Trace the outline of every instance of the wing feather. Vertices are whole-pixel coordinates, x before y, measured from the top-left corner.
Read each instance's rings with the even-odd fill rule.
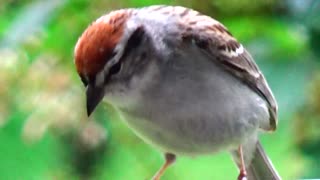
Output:
[[[269,89],[268,83],[255,62],[251,56],[248,52],[231,34],[222,24],[217,24],[216,19],[211,23],[213,24],[211,28],[202,27],[193,25],[185,30],[182,38],[185,40],[190,40],[198,46],[203,52],[208,54],[211,57],[212,61],[219,61],[223,68],[227,69],[229,72],[247,85],[264,99],[268,103],[268,107],[270,116],[270,128],[264,130],[274,131],[277,126],[277,115],[278,107],[275,99],[270,88]],[[207,17],[207,21],[211,21],[211,18]]]
[[[232,74],[247,85],[264,99],[268,103],[268,107],[270,116],[270,128],[264,130],[273,131],[277,128],[277,113],[278,109],[276,101],[269,87],[265,78],[259,69],[257,65],[251,56],[245,48],[234,39],[226,41],[218,34],[211,33],[209,34],[194,33],[189,36],[184,36],[184,38],[191,38],[194,43],[205,53],[209,55],[213,61],[219,61],[222,66]]]
[[[150,11],[154,11],[171,16],[177,19],[177,25],[179,28],[179,35],[181,31],[182,33],[181,39],[194,43],[205,53],[209,55],[213,61],[219,61],[223,68],[224,68],[241,81],[247,85],[258,94],[267,102],[270,116],[270,128],[266,129],[272,131],[276,129],[277,125],[277,113],[278,109],[276,101],[263,75],[251,56],[246,50],[232,35],[224,25],[212,18],[190,9],[178,6],[152,6],[148,8]]]

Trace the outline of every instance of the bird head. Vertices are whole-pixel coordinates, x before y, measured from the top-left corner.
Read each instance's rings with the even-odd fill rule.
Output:
[[[128,18],[130,15],[130,11],[126,10],[118,10],[101,17],[91,24],[83,33],[76,44],[74,52],[75,64],[78,73],[86,89],[87,113],[89,117],[104,96],[105,87],[111,77],[120,73],[122,66],[124,53],[129,47],[127,46],[137,45],[137,42],[130,43],[130,41],[138,41],[143,31],[141,27],[136,26],[128,28],[127,23]]]

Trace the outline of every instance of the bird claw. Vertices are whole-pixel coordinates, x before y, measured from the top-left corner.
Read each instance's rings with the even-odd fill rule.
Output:
[[[246,173],[241,172],[238,177],[238,180],[247,180],[247,178]]]

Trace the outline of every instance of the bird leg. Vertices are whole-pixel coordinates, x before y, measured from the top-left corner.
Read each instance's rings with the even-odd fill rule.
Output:
[[[169,166],[175,162],[176,156],[173,154],[169,153],[165,153],[165,162],[162,166],[154,176],[152,179],[153,180],[160,180],[161,176],[163,175],[165,171]]]
[[[247,176],[246,178],[247,174],[244,160],[243,153],[242,145],[240,145],[238,149],[238,151],[240,158],[241,162],[240,163],[240,173],[238,177],[238,180],[247,180]]]

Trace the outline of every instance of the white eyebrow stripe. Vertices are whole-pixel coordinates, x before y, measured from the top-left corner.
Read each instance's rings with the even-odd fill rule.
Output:
[[[95,85],[100,87],[104,85],[103,84],[105,80],[106,74],[110,72],[109,71],[110,67],[111,67],[119,61],[123,54],[128,40],[133,31],[137,28],[137,24],[129,23],[127,23],[126,26],[128,27],[123,34],[123,36],[120,40],[119,42],[114,49],[115,56],[111,59],[105,64],[103,69],[96,75]]]

